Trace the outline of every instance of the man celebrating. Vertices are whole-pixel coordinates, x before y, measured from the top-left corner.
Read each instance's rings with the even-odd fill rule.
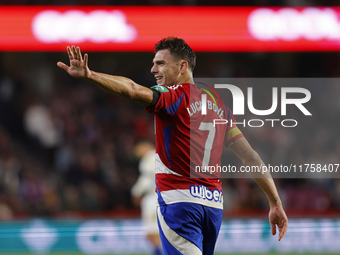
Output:
[[[229,147],[242,161],[245,166],[260,166],[264,164],[259,156],[253,149],[236,126],[228,125],[213,125],[213,120],[220,118],[230,120],[234,118],[230,110],[225,107],[214,92],[194,84],[193,75],[196,59],[195,54],[183,39],[172,37],[161,39],[155,46],[156,52],[151,70],[156,79],[158,85],[151,88],[144,87],[127,78],[100,73],[90,70],[88,66],[88,54],[83,58],[79,47],[67,47],[67,51],[70,61],[70,67],[60,61],[56,64],[74,77],[84,79],[93,83],[108,92],[133,101],[146,107],[147,111],[155,115],[156,137],[156,164],[155,169],[158,200],[157,217],[164,254],[207,255],[213,254],[216,241],[222,221],[223,208],[222,189],[218,174],[211,175],[194,172],[195,166],[215,166],[221,164],[221,159],[223,144]],[[285,235],[288,225],[288,220],[283,208],[273,180],[269,174],[263,175],[253,172],[253,178],[263,190],[267,197],[270,205],[269,219],[271,226],[272,234],[276,235],[276,224],[279,230],[279,241]],[[209,99],[219,111],[207,110],[205,114],[201,113],[203,107],[199,103],[203,95]]]

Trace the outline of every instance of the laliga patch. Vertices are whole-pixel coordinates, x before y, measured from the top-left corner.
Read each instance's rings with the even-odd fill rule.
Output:
[[[164,86],[154,85],[156,86],[151,87],[151,89],[153,89],[161,93],[164,92],[169,92],[168,88],[167,88]]]

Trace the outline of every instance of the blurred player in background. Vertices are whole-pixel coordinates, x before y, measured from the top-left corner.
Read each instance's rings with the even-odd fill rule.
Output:
[[[156,51],[151,71],[159,85],[149,88],[142,86],[127,78],[100,73],[90,70],[88,66],[88,54],[83,58],[79,47],[67,47],[67,51],[70,61],[70,67],[60,61],[56,64],[74,77],[83,79],[91,82],[108,92],[131,100],[146,107],[147,111],[154,114],[156,131],[156,165],[155,169],[158,200],[157,215],[160,235],[164,254],[169,255],[183,254],[188,255],[213,255],[223,216],[223,194],[221,182],[218,175],[208,175],[197,173],[192,177],[192,171],[197,166],[212,166],[221,165],[221,157],[224,144],[230,148],[242,161],[244,165],[262,167],[264,163],[245,138],[237,127],[230,125],[213,125],[212,119],[221,119],[234,120],[233,114],[219,99],[218,95],[214,95],[214,91],[209,91],[194,84],[193,73],[196,61],[195,54],[182,38],[168,37],[158,42],[155,46]],[[270,205],[269,220],[273,236],[276,232],[276,225],[279,230],[279,240],[281,240],[287,231],[288,221],[271,174],[251,173],[254,179],[267,196]],[[208,107],[206,114],[202,114],[201,99],[204,94],[212,107]]]
[[[142,221],[146,231],[147,237],[153,245],[155,255],[162,255],[161,249],[160,240],[157,222],[157,216],[156,212],[157,198],[155,191],[156,187],[155,182],[155,148],[151,143],[147,142],[141,142],[136,145],[135,150],[135,156],[140,159],[139,165],[139,169],[140,175],[136,182],[131,191],[132,197],[134,204],[141,207]]]

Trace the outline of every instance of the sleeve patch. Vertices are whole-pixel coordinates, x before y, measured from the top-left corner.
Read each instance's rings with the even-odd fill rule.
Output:
[[[164,86],[154,85],[156,86],[151,86],[153,87],[149,88],[157,91],[160,93],[165,92],[169,92],[168,88],[167,88]]]

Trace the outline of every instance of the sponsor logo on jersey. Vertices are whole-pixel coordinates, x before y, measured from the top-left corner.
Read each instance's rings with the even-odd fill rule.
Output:
[[[215,189],[213,190],[208,189],[206,186],[202,185],[191,185],[190,188],[190,193],[193,197],[198,198],[205,199],[211,201],[219,202],[222,203],[223,201],[223,192],[224,191]]]

